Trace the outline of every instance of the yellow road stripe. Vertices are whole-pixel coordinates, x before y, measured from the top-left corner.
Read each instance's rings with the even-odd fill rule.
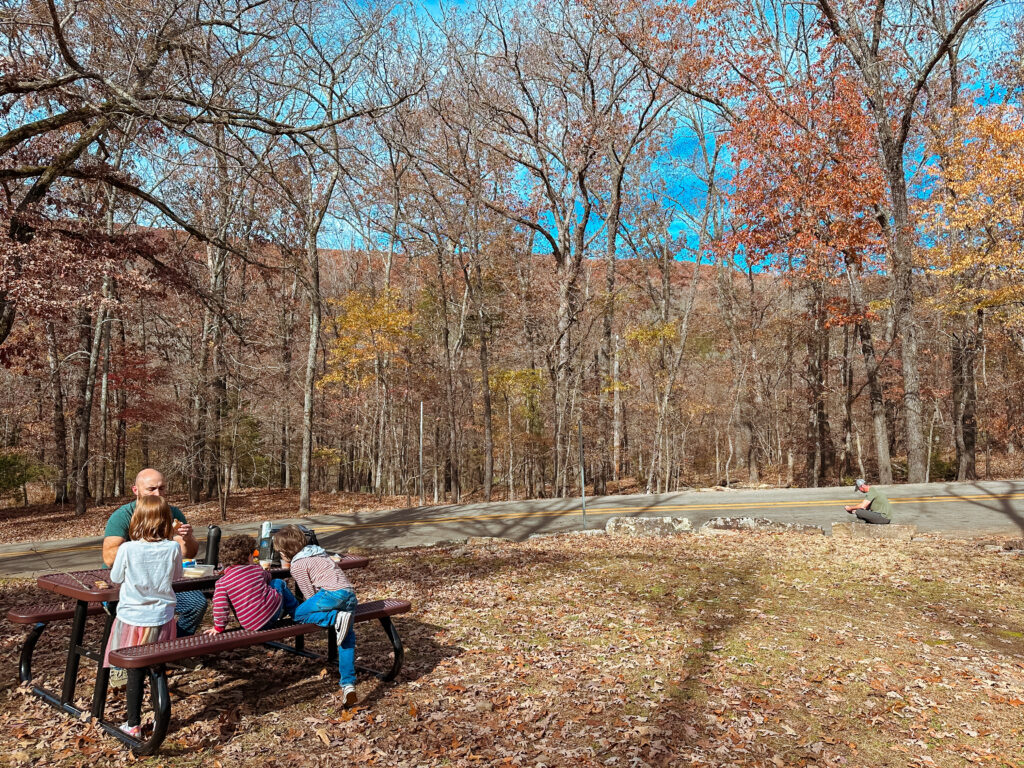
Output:
[[[496,513],[467,516],[429,517],[415,520],[375,522],[318,526],[317,532],[335,532],[345,530],[362,530],[393,527],[405,527],[449,523],[567,516],[582,516],[582,509],[575,508],[566,510],[546,510],[529,512]],[[804,508],[820,506],[845,505],[851,502],[851,498],[807,501],[786,501],[755,503],[745,502],[708,504],[656,504],[647,507],[645,511],[658,510],[663,512],[749,509],[754,510],[782,508]],[[925,503],[944,503],[960,501],[1011,500],[1024,499],[1024,493],[1006,494],[979,494],[959,496],[953,495],[898,498],[890,499],[890,504]],[[595,515],[636,512],[645,506],[639,505],[632,507],[588,507],[588,513]],[[44,554],[96,550],[96,545],[44,550]],[[0,554],[0,559],[10,558],[39,553],[31,550]],[[197,537],[197,541],[202,542],[206,539]]]

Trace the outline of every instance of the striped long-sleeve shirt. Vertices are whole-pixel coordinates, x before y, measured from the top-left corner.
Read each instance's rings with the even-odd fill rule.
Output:
[[[217,580],[213,597],[213,615],[214,627],[219,631],[224,631],[229,615],[229,608],[233,609],[240,625],[247,630],[260,630],[277,611],[282,601],[281,594],[269,586],[269,573],[257,564],[228,566],[223,575]]]
[[[297,586],[306,600],[311,597],[319,590],[331,591],[344,590],[354,591],[351,583],[342,569],[328,556],[324,554],[299,559],[292,562],[290,566],[290,572]]]

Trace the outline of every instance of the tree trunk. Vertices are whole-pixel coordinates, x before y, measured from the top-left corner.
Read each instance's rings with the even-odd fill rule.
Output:
[[[977,479],[976,459],[977,427],[976,417],[977,405],[975,370],[982,328],[982,309],[975,314],[967,316],[959,333],[951,336],[953,426],[957,467],[957,481],[962,482]]]
[[[620,372],[619,353],[619,340],[616,335],[613,349],[612,384],[612,477],[617,484],[621,476],[622,464],[622,410],[619,381]]]
[[[825,326],[823,286],[816,282],[812,289],[811,326],[807,341],[807,370],[809,415],[808,422],[808,449],[806,473],[806,484],[810,487],[820,487],[826,479],[831,457],[826,400],[826,369],[828,357],[828,330]]]
[[[605,258],[605,294],[603,304],[601,345],[596,373],[598,378],[598,415],[597,470],[593,476],[594,495],[603,495],[607,493],[607,482],[610,476],[617,478],[616,458],[614,454],[617,448],[614,442],[616,435],[614,402],[609,409],[609,384],[615,376],[613,369],[617,364],[617,360],[613,332],[615,307],[616,263],[620,208],[621,204],[620,186],[622,176],[621,172],[616,174],[612,188],[606,225]],[[612,450],[609,452],[608,439],[611,434],[613,442]],[[612,386],[612,400],[617,393]]]
[[[480,325],[480,363],[484,429],[484,465],[483,472],[484,498],[487,502],[491,501],[492,487],[492,482],[494,471],[494,444],[491,395],[490,390],[488,348],[489,325],[485,315],[483,304],[483,288],[480,267],[477,263],[476,270],[478,293],[478,318]]]
[[[108,450],[108,388],[110,348],[110,336],[109,323],[104,323],[104,328],[102,336],[103,358],[103,371],[101,379],[100,406],[101,452],[101,460],[97,469],[98,479],[98,491],[96,503],[100,505],[105,504],[105,498],[107,490],[106,478],[109,461]]]
[[[568,439],[572,431],[564,426],[568,423],[569,385],[573,366],[571,336],[572,329],[575,324],[578,301],[578,286],[583,248],[583,231],[574,233],[576,244],[573,254],[568,258],[568,263],[560,263],[557,271],[559,283],[558,288],[558,305],[556,315],[557,338],[549,354],[549,372],[553,388],[553,421],[554,463],[553,492],[561,497],[565,495],[568,476]]]
[[[894,167],[889,179],[893,200],[893,236],[892,259],[894,288],[893,305],[901,340],[901,363],[904,385],[904,407],[909,483],[923,483],[926,471],[927,448],[924,442],[922,408],[920,393],[920,374],[918,368],[918,344],[916,323],[913,312],[915,301],[913,286],[912,228],[901,154],[898,160],[893,159],[887,164]]]
[[[862,294],[859,264],[852,254],[847,253],[846,257],[848,281],[853,308],[858,317],[857,331],[860,339],[867,380],[878,471],[878,483],[886,485],[893,483],[892,468],[889,447],[889,435],[884,398],[879,372],[879,365],[873,342],[871,326]]]
[[[68,471],[67,438],[63,385],[60,373],[60,359],[53,322],[48,320],[45,324],[45,331],[47,343],[47,357],[49,369],[51,395],[53,408],[53,425],[55,448],[55,460],[57,467],[57,477],[54,483],[54,500],[56,504],[65,504],[68,500]]]
[[[853,444],[853,405],[854,401],[853,382],[852,333],[850,324],[843,324],[843,352],[840,362],[840,376],[843,394],[843,429],[841,442],[842,452],[839,464],[839,474],[844,477],[849,477],[852,472]]]
[[[313,416],[316,358],[321,322],[321,307],[319,253],[316,241],[316,232],[319,228],[311,228],[306,250],[306,254],[309,270],[309,330],[310,336],[308,345],[304,384],[303,435],[301,462],[299,512],[303,515],[310,513],[310,477],[313,437]]]
[[[203,461],[207,437],[206,432],[207,401],[208,397],[207,388],[209,357],[209,338],[211,329],[210,310],[204,312],[203,327],[200,350],[200,358],[193,383],[194,388],[191,400],[191,426],[186,459],[188,470],[188,495],[190,503],[195,504],[200,501],[202,485],[205,474],[203,467]]]
[[[79,380],[78,392],[79,396],[79,404],[76,410],[75,423],[74,456],[73,461],[75,497],[75,516],[85,515],[88,495],[89,441],[92,409],[102,335],[105,324],[105,309],[102,305],[97,311],[95,324],[91,326],[91,318],[86,310],[79,313],[80,353],[88,356],[88,361]],[[106,285],[103,294],[107,293]]]

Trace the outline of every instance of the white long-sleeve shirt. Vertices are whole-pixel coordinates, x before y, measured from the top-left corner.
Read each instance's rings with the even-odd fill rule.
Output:
[[[125,542],[119,546],[110,573],[111,581],[121,584],[116,616],[122,621],[135,626],[150,627],[163,625],[173,618],[177,603],[171,582],[183,578],[181,550],[177,542],[170,540],[152,542],[135,540]]]

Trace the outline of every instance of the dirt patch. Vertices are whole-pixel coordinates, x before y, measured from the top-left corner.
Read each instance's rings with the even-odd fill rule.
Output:
[[[387,685],[361,674],[358,709],[344,710],[336,698],[337,670],[282,654],[239,652],[172,678],[174,717],[171,734],[155,763],[169,767],[369,764],[387,766],[829,766],[957,766],[980,763],[1021,768],[1024,760],[1024,558],[944,539],[833,542],[825,537],[755,533],[726,537],[672,537],[638,540],[571,535],[467,548],[429,548],[383,553],[354,578],[362,600],[389,595],[412,599],[414,612],[396,619],[406,645],[406,665],[398,680]],[[129,764],[130,760],[117,743],[11,687],[0,691],[0,762],[61,766]],[[61,672],[60,628],[52,627],[41,639],[35,673],[55,687]],[[378,626],[359,625],[357,653],[372,665],[386,649]],[[13,680],[22,629],[2,621],[4,680]],[[0,600],[6,605],[29,599],[30,583],[0,584]],[[94,668],[85,663],[79,695],[85,698]]]

